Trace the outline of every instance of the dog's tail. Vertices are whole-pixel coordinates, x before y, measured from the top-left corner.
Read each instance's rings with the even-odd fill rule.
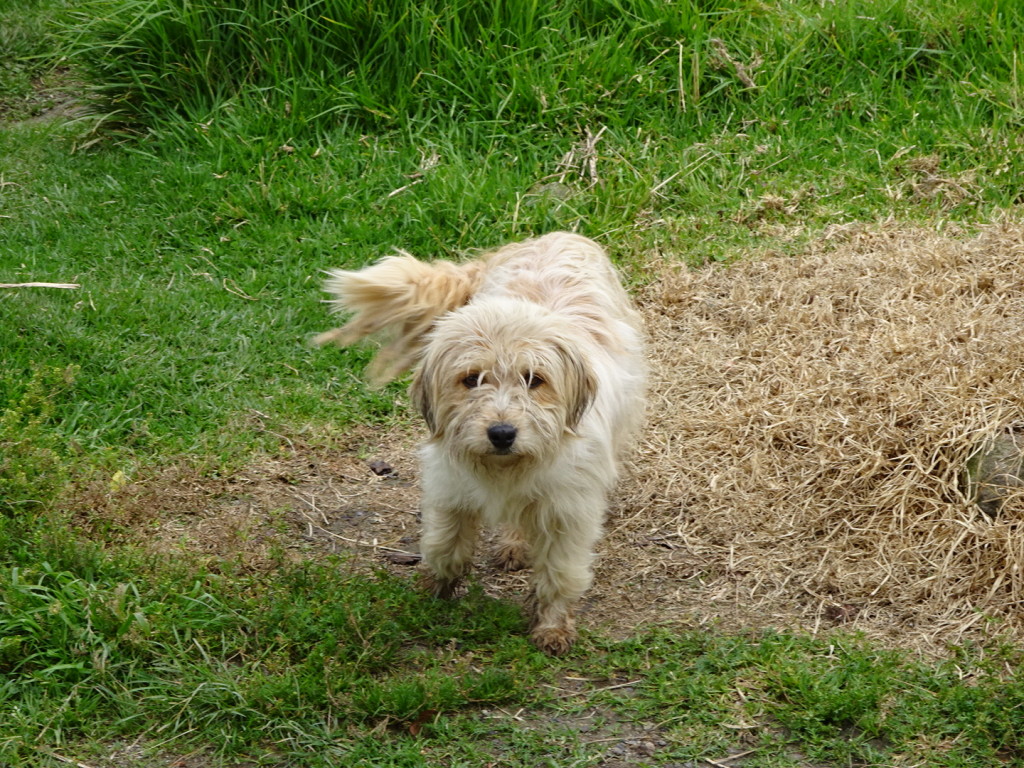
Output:
[[[383,346],[366,372],[373,382],[386,383],[411,368],[424,343],[424,338],[438,317],[467,303],[479,284],[483,268],[479,263],[423,262],[400,250],[399,255],[387,257],[375,264],[360,271],[331,270],[324,289],[335,297],[330,302],[336,312],[352,314],[345,325],[318,335],[314,340],[317,344],[335,343],[343,347],[366,337],[380,335],[384,337]]]

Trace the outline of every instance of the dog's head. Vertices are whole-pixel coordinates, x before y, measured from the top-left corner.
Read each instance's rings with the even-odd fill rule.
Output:
[[[563,440],[572,435],[596,394],[596,381],[587,359],[582,353],[577,332],[554,315],[536,305],[516,299],[500,298],[472,303],[441,318],[431,334],[411,386],[412,400],[425,418],[433,439],[443,441],[450,452],[477,461],[507,462],[522,458],[537,460],[553,454]]]

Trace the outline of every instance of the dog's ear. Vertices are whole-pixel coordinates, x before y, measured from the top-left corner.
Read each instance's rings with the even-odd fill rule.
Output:
[[[430,382],[431,377],[427,369],[427,364],[425,360],[416,368],[409,390],[411,400],[414,406],[422,415],[431,433],[436,433],[434,408],[430,394],[432,386]]]
[[[592,404],[597,392],[597,381],[586,358],[576,350],[574,346],[560,346],[560,352],[564,360],[566,376],[566,387],[567,427],[571,430],[575,430],[586,412]]]

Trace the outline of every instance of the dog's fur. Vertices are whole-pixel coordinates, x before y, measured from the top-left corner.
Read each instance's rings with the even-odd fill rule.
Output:
[[[370,375],[385,381],[414,366],[411,394],[431,433],[422,449],[422,548],[428,588],[437,596],[451,596],[470,567],[479,524],[502,527],[497,556],[502,567],[510,570],[532,565],[532,635],[537,646],[550,653],[564,653],[575,640],[573,606],[591,583],[593,548],[600,535],[607,494],[616,481],[619,454],[638,428],[643,410],[645,370],[640,321],[603,250],[591,240],[571,233],[557,233],[504,247],[465,264],[420,262],[408,254],[390,257],[362,271],[333,271],[326,287],[338,311],[353,313],[345,327],[322,334],[316,341],[349,344],[362,337],[390,330],[392,335],[375,360]]]

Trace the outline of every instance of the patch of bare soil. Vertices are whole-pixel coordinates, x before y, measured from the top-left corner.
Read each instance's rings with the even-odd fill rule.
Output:
[[[207,750],[200,749],[187,754],[175,755],[154,751],[142,743],[110,743],[101,755],[89,755],[88,762],[70,758],[62,754],[48,750],[39,752],[51,760],[43,764],[46,768],[53,766],[74,766],[74,768],[214,768],[257,768],[256,763],[246,760],[228,762],[210,754]]]
[[[983,513],[963,489],[963,468],[981,444],[1024,422],[1024,227],[1004,223],[975,236],[882,226],[836,228],[798,257],[765,257],[691,272],[668,264],[637,299],[648,324],[652,375],[648,426],[612,500],[592,589],[582,605],[581,624],[624,637],[646,622],[732,630],[775,628],[817,633],[836,628],[861,631],[884,644],[941,654],[948,643],[1024,638],[1020,609],[1024,596],[1024,503],[1012,493],[993,516]],[[211,480],[179,468],[129,487],[100,504],[131,528],[136,517],[157,549],[241,560],[255,569],[273,564],[272,552],[298,559],[346,550],[361,567],[389,569],[413,577],[418,539],[418,423],[382,431],[362,429],[335,450],[304,450],[260,462],[233,477]],[[528,574],[495,572],[482,546],[477,571],[490,595],[517,601],[526,594]]]
[[[57,68],[33,79],[31,83],[31,90],[19,97],[10,97],[0,100],[0,121],[27,124],[67,121],[81,116],[85,113],[85,107],[80,96],[82,85],[74,81],[69,69]]]

